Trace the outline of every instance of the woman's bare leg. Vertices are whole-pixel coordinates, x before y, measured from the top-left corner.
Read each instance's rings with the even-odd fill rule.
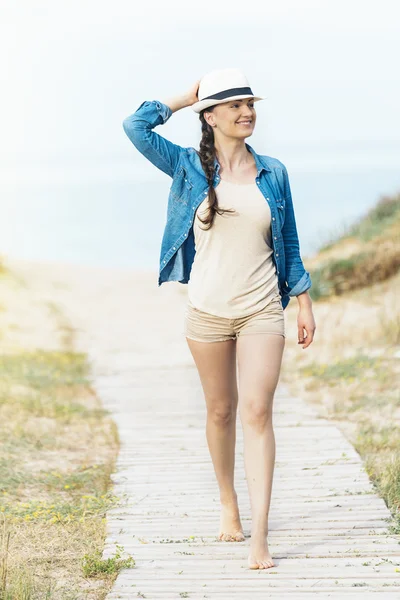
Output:
[[[239,373],[239,410],[243,428],[244,450],[244,460],[252,514],[252,525],[250,551],[248,562],[250,568],[268,568],[274,566],[267,542],[268,522],[275,458],[275,440],[272,419],[273,400],[276,387],[278,383],[285,341],[284,337],[277,334],[258,333],[239,336],[237,343]]]
[[[236,340],[230,340],[219,342],[200,342],[186,338],[190,350],[198,370],[205,398],[207,410],[206,437],[216,476],[219,487],[221,506],[221,515],[219,539],[225,541],[243,541],[244,537],[240,519],[236,492],[234,488],[234,475],[236,432],[236,421],[238,398],[236,375]]]

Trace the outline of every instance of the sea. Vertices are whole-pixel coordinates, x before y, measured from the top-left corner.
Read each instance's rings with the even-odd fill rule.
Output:
[[[56,261],[88,265],[158,271],[161,241],[166,221],[167,200],[171,179],[120,180],[116,177],[100,181],[69,180],[9,181],[0,184],[0,255],[42,261]],[[362,168],[349,171],[296,171],[290,175],[291,188],[302,258],[310,257],[317,252],[319,247],[331,239],[339,236],[352,224],[368,212],[382,196],[400,193],[400,169],[384,169]]]

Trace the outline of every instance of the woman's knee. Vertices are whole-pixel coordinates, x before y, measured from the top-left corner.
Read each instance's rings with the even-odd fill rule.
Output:
[[[213,402],[209,397],[207,404],[207,417],[215,424],[219,426],[228,426],[236,419],[237,409],[236,403],[232,398],[224,402],[220,400]]]
[[[261,399],[255,398],[251,399],[245,399],[241,400],[240,409],[241,420],[243,424],[258,430],[263,430],[267,426],[272,423],[272,399],[260,398]]]

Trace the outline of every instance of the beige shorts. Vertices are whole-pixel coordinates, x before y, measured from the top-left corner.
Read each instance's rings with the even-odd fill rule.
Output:
[[[285,329],[285,323],[282,305],[280,295],[277,295],[262,309],[252,314],[243,317],[231,319],[217,316],[202,311],[194,307],[189,303],[187,304],[184,319],[184,336],[197,341],[210,342],[225,341],[231,339],[235,339],[240,335],[259,333],[269,333],[281,335],[286,338]]]

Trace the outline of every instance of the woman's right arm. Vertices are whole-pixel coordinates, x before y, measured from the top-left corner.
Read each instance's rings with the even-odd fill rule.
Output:
[[[125,118],[123,122],[123,128],[128,137],[136,148],[149,160],[158,168],[173,178],[183,148],[179,145],[175,144],[153,131],[156,126],[165,123],[174,112],[192,104],[197,101],[197,93],[199,81],[186,94],[173,97],[163,102],[156,100],[143,102],[133,114]]]

